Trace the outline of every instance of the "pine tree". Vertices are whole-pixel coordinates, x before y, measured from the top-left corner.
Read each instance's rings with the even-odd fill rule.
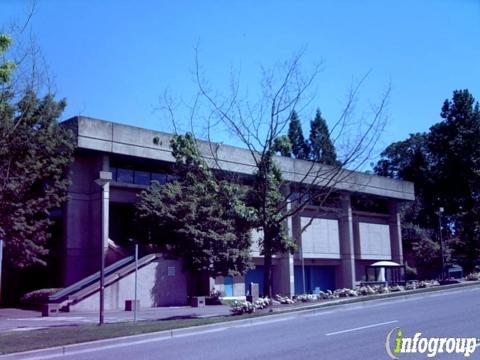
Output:
[[[320,110],[317,109],[315,118],[311,123],[311,130],[309,139],[310,147],[310,152],[309,156],[310,160],[316,161],[324,164],[331,165],[338,165],[339,163],[337,159],[335,148],[331,140],[327,124],[325,120],[322,116]]]
[[[381,154],[382,158],[374,169],[378,174],[415,182],[415,201],[406,205],[403,211],[403,223],[419,227],[433,234],[430,238],[439,241],[439,207],[444,208],[446,225],[442,227],[443,241],[453,249],[452,257],[469,272],[477,264],[480,253],[480,105],[468,90],[455,90],[451,99],[445,100],[440,115],[443,120],[433,125],[425,134],[412,134],[408,139],[392,144]],[[424,253],[419,251],[415,256],[419,261],[425,258]],[[413,233],[412,240],[419,242],[418,237]],[[406,246],[413,242],[406,236]],[[416,249],[406,247],[406,254]]]
[[[300,121],[296,112],[292,111],[289,124],[288,137],[291,143],[292,151],[293,156],[297,159],[304,159],[304,160],[308,159],[310,151],[308,143],[305,140],[302,129]]]

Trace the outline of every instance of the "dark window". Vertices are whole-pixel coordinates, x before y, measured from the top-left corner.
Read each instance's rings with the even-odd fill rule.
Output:
[[[161,184],[165,184],[167,181],[167,175],[162,173],[153,172],[151,175],[151,179],[152,181],[156,180],[157,181]]]
[[[134,173],[132,169],[126,169],[118,168],[117,171],[117,179],[116,181],[120,183],[133,183],[134,181]]]
[[[110,167],[110,170],[112,174],[112,179],[113,181],[117,181],[117,168],[115,167]]]
[[[146,185],[146,186],[150,185],[150,172],[145,171],[141,171],[135,170],[134,177],[134,183],[140,185]]]

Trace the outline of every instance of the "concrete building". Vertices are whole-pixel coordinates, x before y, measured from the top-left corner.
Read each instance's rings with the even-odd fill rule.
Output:
[[[77,149],[71,171],[72,183],[63,216],[63,262],[61,266],[62,282],[64,286],[70,285],[99,270],[101,246],[108,249],[109,264],[124,256],[133,225],[132,220],[136,194],[156,179],[162,183],[172,178],[169,169],[174,160],[169,147],[170,134],[84,117],[75,117],[63,123],[77,134]],[[340,200],[331,208],[319,208],[313,204],[289,220],[289,229],[302,250],[302,254],[280,254],[275,257],[273,271],[273,292],[284,295],[353,286],[364,277],[365,266],[379,260],[391,260],[403,264],[401,232],[398,207],[401,202],[414,199],[414,184],[362,173],[344,171],[334,185]],[[167,267],[164,259],[157,258],[158,270],[149,265],[145,269],[145,286],[159,293],[169,288],[169,295],[161,299],[144,301],[149,306],[181,304],[186,302],[187,277],[182,272],[181,261],[170,262]],[[212,147],[202,141],[199,146],[208,164],[215,166],[212,154],[213,150],[222,169],[248,177],[256,169],[250,152],[240,148],[216,144]],[[263,283],[263,260],[255,244],[251,250],[256,268],[243,277],[207,279],[206,287],[215,287],[226,296],[244,296],[249,282]],[[311,162],[281,157],[276,157],[285,179],[294,184],[302,179],[311,167]],[[112,173],[112,181],[103,189],[95,182],[101,171]],[[109,307],[122,307],[123,297],[118,294],[108,293],[114,300]],[[102,222],[106,225],[111,243],[102,243]],[[308,221],[312,224],[301,234],[301,229]],[[254,231],[254,239],[262,235]]]

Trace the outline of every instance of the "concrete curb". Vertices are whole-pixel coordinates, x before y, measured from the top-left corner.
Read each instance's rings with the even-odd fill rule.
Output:
[[[249,318],[220,322],[212,324],[202,325],[161,331],[92,341],[23,352],[0,355],[0,359],[41,359],[51,357],[58,357],[74,353],[95,351],[89,346],[93,345],[103,348],[113,346],[128,346],[128,343],[139,342],[162,341],[170,338],[186,336],[231,328],[240,326],[266,322],[276,318],[283,318],[289,315],[294,316],[300,316],[305,313],[316,312],[327,308],[356,303],[364,303],[376,300],[384,300],[388,298],[408,298],[412,296],[427,293],[442,291],[447,291],[452,289],[473,287],[480,286],[480,281],[440,286],[430,288],[418,289],[405,292],[399,292],[351,298],[344,298],[324,303],[292,307],[293,308],[274,309],[273,312],[264,313],[261,315]]]

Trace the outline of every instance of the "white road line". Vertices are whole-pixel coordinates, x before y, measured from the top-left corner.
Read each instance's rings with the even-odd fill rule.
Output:
[[[262,325],[269,324],[286,321],[294,319],[296,319],[296,317],[291,316],[289,317],[284,317],[276,319],[268,320],[263,320],[259,321],[251,322],[244,324],[234,326],[231,328],[242,328],[256,326]]]
[[[395,320],[391,321],[373,324],[360,327],[333,332],[325,334],[325,336],[329,336],[334,335],[351,332],[365,329],[374,327],[381,326],[398,322],[398,320]]]

